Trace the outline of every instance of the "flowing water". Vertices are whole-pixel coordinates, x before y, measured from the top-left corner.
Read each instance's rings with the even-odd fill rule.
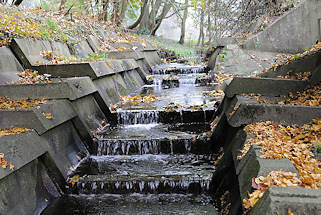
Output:
[[[79,178],[70,189],[70,193],[49,206],[43,214],[90,215],[97,214],[101,215],[114,214],[165,214],[186,214],[190,215],[217,214],[213,201],[211,191],[212,187],[211,182],[214,171],[214,158],[206,138],[206,132],[210,129],[209,124],[211,113],[216,110],[211,104],[212,100],[203,95],[203,91],[212,90],[213,86],[198,87],[195,83],[196,78],[200,72],[204,72],[204,68],[200,67],[180,66],[174,63],[174,68],[162,66],[155,69],[153,85],[146,86],[141,91],[155,94],[158,99],[154,104],[143,104],[138,107],[127,107],[117,112],[118,126],[110,131],[100,134],[96,143],[96,152],[81,161],[74,172]],[[163,75],[174,73],[179,76],[179,87],[164,89],[161,84]],[[164,106],[174,104],[179,106],[178,110],[169,113],[163,110]],[[203,106],[201,110],[189,110],[188,106]]]

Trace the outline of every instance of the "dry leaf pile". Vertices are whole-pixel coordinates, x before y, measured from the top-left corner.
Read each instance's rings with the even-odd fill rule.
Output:
[[[231,80],[233,77],[231,75],[223,73],[216,73],[215,75],[214,73],[215,80],[219,83],[221,83],[227,80]]]
[[[294,173],[275,172],[266,177],[258,177],[255,181],[256,185],[252,186],[257,190],[250,194],[248,200],[244,200],[244,206],[247,208],[254,205],[259,197],[261,197],[268,187],[275,185],[278,186],[294,187],[317,188],[321,188],[321,161],[315,159],[313,154],[310,149],[316,144],[321,144],[321,119],[313,119],[313,124],[300,126],[288,126],[280,125],[270,121],[264,122],[256,122],[246,126],[245,129],[249,134],[257,136],[255,138],[251,138],[242,150],[238,159],[242,159],[249,149],[251,145],[255,144],[261,146],[261,158],[274,159],[288,158],[295,166],[299,174],[299,178],[295,178]]]
[[[309,80],[311,76],[311,72],[298,73],[294,75],[291,74],[292,71],[290,71],[286,74],[288,75],[282,76],[277,76],[277,78],[287,79],[298,80],[305,80],[305,81]]]
[[[243,199],[243,204],[245,209],[248,209],[254,206],[257,202],[263,195],[268,189],[268,188],[272,186],[293,187],[300,187],[302,184],[301,180],[297,178],[297,174],[296,173],[280,171],[271,171],[267,177],[259,176],[261,177],[253,178],[252,181],[252,187],[257,190],[249,194],[249,199]]]
[[[0,129],[0,137],[6,136],[8,135],[12,135],[24,133],[32,131],[30,130],[32,129],[22,128],[11,128],[9,129]]]
[[[51,83],[50,77],[48,76],[41,75],[36,72],[38,71],[33,71],[29,69],[27,69],[23,72],[20,72],[16,74],[19,76],[19,80],[14,82],[9,82],[6,84],[27,84],[44,83]]]
[[[14,165],[10,164],[12,163],[9,164],[7,160],[6,161],[4,153],[0,153],[0,164],[3,169],[6,169],[9,165],[9,169],[12,170],[14,169]]]
[[[224,95],[224,91],[220,90],[214,90],[212,91],[207,91],[203,92],[203,95],[210,97],[215,97],[213,98],[219,97],[223,98],[225,94]]]
[[[42,113],[44,117],[45,117],[50,120],[54,119],[53,118],[53,115],[50,113]]]
[[[288,57],[285,59],[279,59],[277,56],[276,59],[277,62],[272,65],[271,68],[271,69],[275,71],[279,66],[282,66],[290,63],[294,61],[302,58],[306,56],[308,56],[317,52],[321,49],[321,42],[318,42],[317,44],[309,48],[305,51]],[[266,72],[269,71],[265,69],[261,72]]]
[[[121,105],[130,104],[137,105],[142,103],[149,104],[150,104],[156,101],[157,100],[155,96],[150,94],[151,95],[141,96],[141,95],[130,97],[132,96],[121,96]]]
[[[282,101],[277,101],[279,100],[273,101],[267,101],[262,99],[258,99],[258,97],[256,97],[259,103],[262,104],[274,104],[291,105],[295,105],[314,106],[320,106],[321,104],[321,84],[317,84],[319,85],[312,86],[301,92],[297,92],[294,96],[293,93],[289,93],[288,97],[286,100]]]
[[[12,99],[7,97],[0,97],[0,110],[2,109],[7,110],[26,109],[31,109],[37,107],[38,105],[47,103],[47,100],[43,98],[39,99],[35,99],[25,98],[17,100]]]

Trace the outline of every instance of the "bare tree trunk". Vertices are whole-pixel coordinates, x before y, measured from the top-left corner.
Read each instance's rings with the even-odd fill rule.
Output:
[[[151,26],[154,28],[151,31],[151,35],[154,36],[155,36],[156,32],[159,28],[163,20],[166,16],[170,10],[171,9],[171,5],[167,2],[165,2],[161,15],[155,19],[155,26]]]
[[[66,0],[61,0],[59,8],[59,11],[61,11],[65,9]]]
[[[128,5],[128,1],[126,0],[122,0],[122,5],[121,12],[119,16],[116,24],[118,25],[116,26],[120,26],[124,19],[126,10]]]
[[[185,0],[185,5],[183,17],[181,27],[181,34],[179,42],[179,44],[184,44],[185,40],[185,36],[186,22],[188,14],[188,0]]]
[[[197,44],[198,47],[200,44],[204,45],[204,8],[201,9],[200,24],[200,32]]]
[[[146,32],[147,33],[146,31],[150,28],[150,22],[151,24],[150,17],[150,13],[149,13],[151,2],[148,2],[148,3],[145,8],[145,10],[143,14],[143,16],[140,23],[139,24],[138,31],[142,33],[142,32]]]
[[[116,24],[119,18],[118,11],[119,13],[120,4],[119,0],[113,0],[113,10],[112,17],[111,19],[113,24]]]
[[[129,29],[133,29],[137,27],[141,22],[143,17],[145,14],[146,13],[149,11],[145,9],[148,8],[147,5],[148,7],[147,3],[148,5],[148,0],[144,0],[143,5],[143,7],[141,9],[141,13],[139,17],[136,21],[136,22],[132,24],[132,25],[127,28]]]
[[[103,3],[103,9],[102,16],[102,20],[107,21],[108,19],[108,14],[109,0],[104,0]]]
[[[208,0],[208,12],[207,17],[208,15],[207,19],[208,17],[207,21],[207,25],[208,39],[208,44],[210,44],[212,39],[212,35],[211,24],[211,10],[210,12],[211,4],[212,0]]]

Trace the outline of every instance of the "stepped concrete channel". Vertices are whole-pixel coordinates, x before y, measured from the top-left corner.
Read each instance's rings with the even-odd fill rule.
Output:
[[[217,165],[213,180],[214,193],[219,196],[227,189],[231,194],[232,204],[230,210],[230,214],[238,214],[243,211],[242,200],[248,197],[248,193],[254,191],[252,187],[252,177],[266,176],[272,171],[277,171],[282,170],[299,174],[289,159],[283,159],[277,160],[260,158],[261,154],[259,146],[253,145],[242,160],[238,160],[237,157],[249,138],[253,137],[244,130],[245,126],[254,122],[271,121],[288,125],[302,125],[306,123],[312,123],[312,120],[321,117],[321,108],[318,106],[314,107],[290,105],[259,104],[257,100],[250,96],[244,96],[252,93],[261,95],[266,101],[280,99],[281,95],[288,96],[289,93],[295,93],[315,84],[319,84],[321,80],[320,61],[320,50],[295,61],[282,65],[275,69],[262,74],[256,78],[249,78],[235,77],[232,81],[227,81],[223,87],[225,96],[215,115],[218,119],[213,131],[210,143],[211,143],[214,151],[222,148],[224,155]],[[289,207],[294,214],[321,214],[321,189],[315,189],[280,187],[271,187],[247,214],[287,214]],[[306,81],[281,79],[276,77],[286,75],[290,70],[294,75],[303,72],[311,72],[310,79]],[[315,159],[320,159],[316,153]]]
[[[67,64],[51,64],[39,55],[41,51],[47,51],[67,57],[72,55],[85,56],[95,52],[94,41],[84,41],[74,47],[69,47],[64,43],[24,39],[14,39],[9,47],[0,47],[0,96],[15,99],[28,98],[32,99],[45,98],[47,102],[31,109],[0,110],[0,128],[28,128],[33,130],[25,133],[0,137],[0,150],[5,156],[6,160],[14,165],[13,170],[0,168],[0,214],[169,214],[218,214],[214,205],[212,179],[215,169],[213,164],[215,157],[208,142],[211,119],[216,110],[214,106],[216,99],[207,96],[202,92],[214,89],[216,85],[198,84],[197,79],[206,74],[204,68],[178,65],[156,66],[161,62],[157,54],[156,49],[147,44],[113,44],[117,50],[117,46],[135,48],[131,51],[119,52],[114,51],[106,61],[96,62],[83,62]],[[119,103],[122,95],[154,94],[157,99],[155,103],[123,106],[114,113],[111,109],[111,105]],[[34,69],[47,76],[51,76],[51,83],[19,84],[7,84],[18,80],[17,72],[21,72],[25,69]],[[164,71],[174,71],[180,85],[174,86],[158,84],[161,76],[167,76]],[[177,104],[177,109],[170,111],[165,110],[167,105]],[[154,81],[151,85],[146,79],[146,74],[151,76]],[[47,118],[45,113],[50,113],[53,118]]]

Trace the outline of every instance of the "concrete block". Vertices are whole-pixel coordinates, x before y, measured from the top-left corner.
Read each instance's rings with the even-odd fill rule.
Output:
[[[33,98],[35,99],[39,98],[54,99],[64,99],[75,100],[80,98],[91,94],[96,92],[97,90],[90,78],[86,77],[79,77],[75,78],[71,78],[62,80],[53,80],[52,83],[23,84],[5,85],[0,85],[0,96],[7,96],[13,99],[29,98]]]
[[[145,58],[141,51],[136,51],[132,50],[134,51],[118,51],[106,52],[107,58],[114,59],[132,59],[137,60]]]
[[[244,46],[249,49],[254,49],[258,50],[271,51],[285,53],[296,53],[304,51],[305,48],[309,47],[315,43],[320,37],[318,30],[318,26],[317,19],[321,17],[319,17],[319,13],[321,6],[321,2],[318,0],[309,0],[305,1],[282,16],[275,21],[263,31],[255,35],[246,42]],[[306,34],[307,31],[310,34]]]
[[[66,64],[62,64],[52,65],[50,64],[46,65],[32,66],[32,69],[39,71],[40,74],[49,74],[53,77],[67,78],[72,77],[81,77],[88,76],[92,79],[97,79],[97,78],[112,74],[114,73],[110,67],[105,63],[107,62],[99,61],[101,62],[80,63]]]
[[[301,125],[306,123],[310,123],[313,119],[321,117],[321,108],[319,107],[294,106],[288,105],[282,105],[260,104],[249,104],[241,103],[239,107],[231,117],[230,112],[226,114],[229,124],[234,127],[238,127],[249,124],[253,122],[264,121],[273,121],[277,123],[296,124]]]
[[[319,50],[319,51],[295,60],[286,64],[281,65],[274,69],[270,69],[270,70],[264,73],[259,74],[259,76],[267,78],[274,78],[278,76],[282,76],[287,75],[288,72],[291,72],[291,74],[296,74],[300,73],[309,72],[314,73],[315,70],[320,66],[321,54],[321,50]]]
[[[40,53],[42,52],[40,51],[52,51],[52,49],[51,45],[49,41],[40,40],[28,39],[20,39],[16,38],[14,39],[13,39],[10,45],[16,56],[18,56],[20,61],[26,69],[27,68],[31,68],[31,66],[36,64],[37,61],[42,62],[47,62],[49,61],[41,57]]]
[[[24,71],[24,70],[9,48],[5,46],[1,46],[3,47],[0,47],[0,84],[4,84],[11,81],[15,81],[18,80],[17,72],[21,72]]]
[[[116,49],[118,50],[121,49],[132,49],[133,47],[134,46],[130,43],[124,42],[117,42],[109,44]]]
[[[272,171],[279,171],[279,170],[296,173],[298,174],[296,169],[289,159],[266,159],[258,158],[262,155],[260,152],[260,146],[253,145],[248,152],[243,158],[240,162],[236,169],[236,174],[238,177],[240,193],[241,199],[248,198],[247,193],[251,191],[251,186],[252,178],[260,176],[266,176]]]
[[[89,55],[94,53],[91,47],[86,40],[84,40],[80,42],[74,46],[76,56],[80,57],[81,58],[88,58]]]
[[[97,38],[92,35],[89,35],[87,39],[87,41],[92,50],[96,53],[100,52],[100,41],[96,39]]]
[[[39,109],[35,108],[36,109],[24,110],[0,110],[0,127],[3,128],[21,127],[35,129],[39,135],[40,135],[53,128],[63,123],[76,117],[77,115],[72,106],[70,102],[66,100],[60,100],[56,101],[49,101],[48,103],[39,105],[40,107]],[[47,119],[42,113],[51,113],[54,119]]]
[[[301,90],[305,89],[308,84],[308,81],[294,80],[283,79],[265,78],[252,78],[238,77],[234,77],[232,81],[228,83],[226,81],[223,87],[226,96],[231,98],[235,95],[240,95],[244,93],[248,94],[253,93],[269,96],[273,96],[288,95],[289,91],[294,93]]]
[[[158,49],[149,43],[133,42],[132,43],[133,46],[138,48],[138,50],[143,51],[158,51],[156,50]]]
[[[68,174],[72,173],[72,168],[79,162],[78,158],[81,154],[84,155],[88,154],[93,144],[92,140],[84,141],[79,133],[79,129],[75,129],[76,125],[71,121],[68,121],[48,131],[41,135],[41,137],[47,140],[48,144],[48,151],[51,157],[64,178],[67,179]]]
[[[321,198],[321,189],[294,188],[288,187],[278,187],[274,186],[269,188],[269,190],[265,192],[263,196],[255,205],[251,210],[249,214],[254,215],[282,214],[288,214],[289,208],[293,214],[307,215],[317,215],[321,214],[321,204],[320,206]]]
[[[0,47],[0,74],[3,73],[14,73],[23,71],[23,69],[19,62],[15,57],[9,48],[5,46],[1,46],[3,47]]]
[[[146,51],[142,52],[144,56],[144,57],[149,65],[152,67],[157,65],[162,64],[161,58],[159,56],[157,52],[158,51]]]
[[[85,63],[62,64],[52,65],[45,65],[33,66],[32,68],[39,71],[40,74],[49,74],[53,77],[67,78],[72,77],[81,77],[88,76],[92,79],[96,79],[104,76],[111,75],[117,73],[136,69],[139,67],[134,60],[127,59],[129,60],[109,60],[105,62],[101,61]]]
[[[50,41],[51,47],[52,52],[56,55],[61,56],[68,58],[72,56],[72,54],[67,44],[62,42],[56,41]]]
[[[35,159],[21,168],[12,172],[11,174],[1,180],[0,181],[0,214],[11,215],[21,215],[40,214],[42,209],[46,207],[49,204],[56,198],[60,196],[53,183],[49,178],[46,169],[42,163]]]
[[[5,136],[0,138],[0,153],[4,153],[6,161],[14,166],[14,170],[10,170],[8,166],[6,169],[0,168],[0,181],[7,176],[13,172],[18,170],[27,164],[31,162],[47,152],[48,144],[46,140],[38,136],[37,132],[31,131],[29,132],[20,134],[12,135]]]
[[[9,97],[13,99],[30,98],[36,99],[40,98],[44,98],[50,100],[57,99],[61,100],[66,99],[70,101],[76,113],[86,127],[88,131],[97,129],[97,128],[102,120],[108,119],[111,114],[107,105],[103,102],[101,97],[93,83],[89,77],[81,77],[79,78],[70,78],[62,80],[55,80],[51,83],[43,84],[31,84],[9,85],[0,85],[0,96],[5,96]]]

